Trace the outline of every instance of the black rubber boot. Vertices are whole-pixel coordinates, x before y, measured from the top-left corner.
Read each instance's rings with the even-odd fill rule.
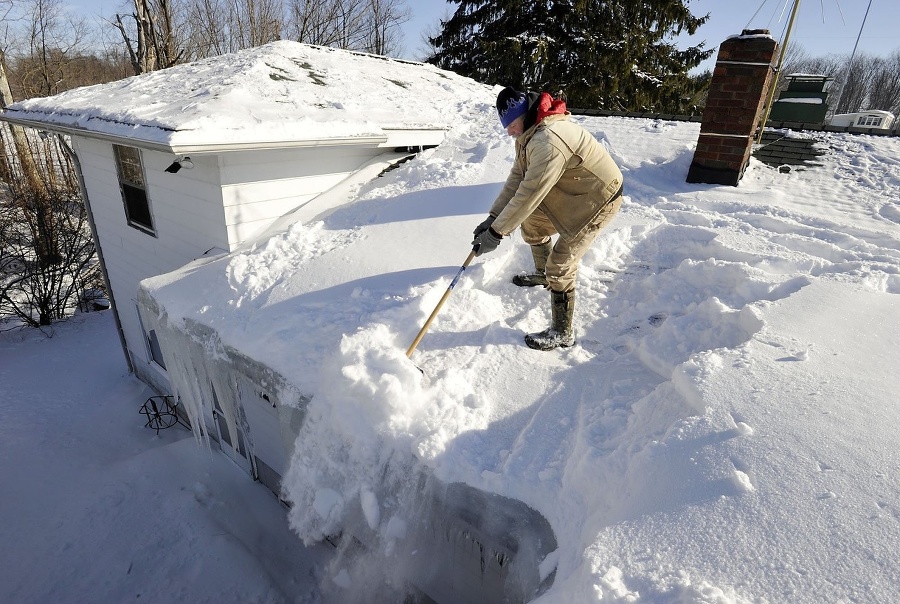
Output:
[[[531,247],[535,268],[534,272],[517,274],[512,279],[513,284],[522,287],[547,286],[548,284],[545,272],[546,264],[552,249],[552,243],[549,242]]]
[[[527,334],[525,338],[526,345],[530,348],[545,351],[552,350],[559,347],[569,347],[575,344],[575,336],[573,324],[574,308],[574,290],[567,292],[559,292],[551,291],[551,307],[552,319],[550,328],[539,333]]]

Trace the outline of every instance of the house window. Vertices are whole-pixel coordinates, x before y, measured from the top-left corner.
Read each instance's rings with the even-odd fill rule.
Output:
[[[164,360],[159,341],[155,330],[150,330],[148,336],[148,342],[151,358],[154,362],[164,369],[167,369]]]
[[[163,369],[167,369],[165,363],[164,358],[159,340],[155,330],[146,330],[140,310],[137,304],[136,300],[132,299],[141,331],[145,339],[146,353],[149,357],[149,362],[153,362]]]
[[[120,187],[125,207],[125,211],[128,224],[151,235],[155,235],[154,227],[148,198],[140,152],[137,148],[118,145],[113,145]]]
[[[857,125],[860,126],[875,127],[879,126],[882,122],[883,118],[878,116],[866,115],[868,116],[861,116],[858,120]]]

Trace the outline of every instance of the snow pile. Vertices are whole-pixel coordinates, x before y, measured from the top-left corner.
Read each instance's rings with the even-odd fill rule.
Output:
[[[556,569],[555,583],[539,602],[614,602],[889,601],[896,598],[900,572],[892,550],[900,535],[900,488],[891,473],[899,466],[892,430],[900,413],[893,401],[900,352],[896,294],[900,293],[900,143],[895,139],[821,134],[824,167],[781,174],[753,161],[739,188],[685,184],[699,125],[645,119],[579,118],[611,151],[625,172],[627,197],[620,214],[582,261],[576,304],[577,347],[549,353],[531,351],[522,344],[522,333],[546,328],[550,307],[547,291],[517,289],[508,278],[531,263],[528,249],[516,235],[468,269],[412,358],[423,374],[403,354],[467,253],[472,228],[482,219],[508,170],[513,149],[494,119],[489,88],[473,92],[457,89],[451,107],[466,119],[454,123],[447,141],[372,183],[350,204],[236,255],[144,283],[166,313],[214,327],[222,342],[269,366],[311,399],[283,489],[294,503],[290,522],[300,536],[312,542],[340,528],[351,503],[361,507],[368,523],[388,541],[399,539],[404,510],[382,496],[384,484],[400,485],[410,460],[430,468],[438,478],[521,500],[550,520],[560,548],[540,566],[545,575]],[[340,569],[344,586],[356,581],[350,569]]]

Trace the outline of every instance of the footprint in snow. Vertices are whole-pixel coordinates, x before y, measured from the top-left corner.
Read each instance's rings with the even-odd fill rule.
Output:
[[[660,325],[667,319],[668,315],[664,313],[656,313],[648,318],[648,321],[651,326],[656,327]]]

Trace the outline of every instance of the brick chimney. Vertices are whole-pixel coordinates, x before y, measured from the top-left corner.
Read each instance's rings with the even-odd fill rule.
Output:
[[[744,30],[741,35],[731,37],[720,45],[703,115],[699,138],[686,182],[732,185],[736,187],[748,165],[754,138],[762,116],[762,111],[774,72],[773,60],[776,54],[777,44],[767,30]]]

